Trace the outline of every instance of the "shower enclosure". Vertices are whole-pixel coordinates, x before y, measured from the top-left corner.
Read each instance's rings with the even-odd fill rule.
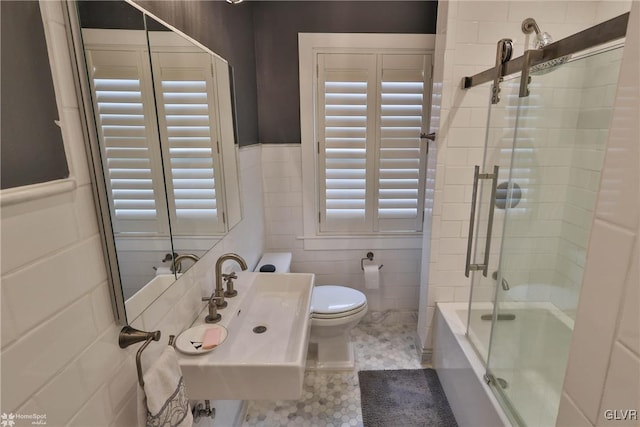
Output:
[[[483,163],[475,169],[466,272],[472,282],[466,334],[485,366],[485,378],[513,425],[555,426],[582,279],[590,230],[594,212],[622,54],[620,40],[626,29],[626,14],[577,35],[527,52],[517,60],[510,60],[510,43],[502,39],[498,45],[496,67],[464,80],[462,85],[469,90],[486,92],[489,105]]]

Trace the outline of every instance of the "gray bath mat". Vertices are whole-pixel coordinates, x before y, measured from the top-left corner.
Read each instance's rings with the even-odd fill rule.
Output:
[[[441,427],[456,427],[457,424],[436,373],[434,369],[410,369],[408,370],[392,370],[358,371],[359,376],[363,421],[365,427],[422,427],[426,426]]]

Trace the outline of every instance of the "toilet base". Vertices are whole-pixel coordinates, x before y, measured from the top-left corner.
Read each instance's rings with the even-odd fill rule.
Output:
[[[306,365],[306,369],[312,371],[353,371],[355,368],[355,351],[352,343],[339,338],[337,339],[330,339],[323,342],[315,343],[310,343],[309,351]]]

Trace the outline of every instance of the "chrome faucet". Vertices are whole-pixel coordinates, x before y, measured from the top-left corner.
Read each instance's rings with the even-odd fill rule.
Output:
[[[182,261],[185,259],[191,259],[194,263],[198,261],[200,259],[197,255],[193,254],[183,254],[175,257],[172,264],[173,268],[172,272],[178,273],[182,272]]]
[[[223,308],[227,306],[227,302],[223,300],[225,296],[231,297],[236,295],[237,293],[233,288],[233,283],[231,279],[235,278],[235,274],[227,275],[223,279],[222,270],[222,266],[225,260],[232,260],[237,262],[243,271],[248,269],[248,267],[245,260],[237,254],[231,253],[227,253],[218,258],[215,266],[216,288],[213,296],[217,298],[216,302],[217,308]],[[229,292],[225,293],[223,287],[223,280],[226,280]]]

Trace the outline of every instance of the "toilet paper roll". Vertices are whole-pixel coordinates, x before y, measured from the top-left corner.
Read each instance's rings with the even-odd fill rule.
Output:
[[[364,266],[365,285],[366,289],[379,289],[379,265],[375,264],[371,264],[373,265],[368,265]]]
[[[170,269],[169,267],[158,267],[156,270],[155,274],[156,276],[169,274],[173,274]]]

